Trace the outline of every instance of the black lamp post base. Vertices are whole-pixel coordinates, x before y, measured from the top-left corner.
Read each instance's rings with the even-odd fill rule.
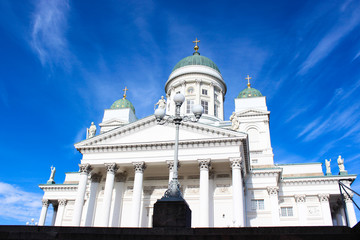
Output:
[[[183,198],[167,198],[163,197],[163,198],[158,200],[154,205],[153,218],[153,227],[166,227],[187,228],[191,228],[191,211],[187,203]]]

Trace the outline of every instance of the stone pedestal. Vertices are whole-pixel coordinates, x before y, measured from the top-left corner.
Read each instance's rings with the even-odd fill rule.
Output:
[[[153,227],[168,227],[187,228],[191,228],[191,211],[188,205],[184,199],[173,199],[175,200],[163,198],[159,200],[154,204],[153,219]]]

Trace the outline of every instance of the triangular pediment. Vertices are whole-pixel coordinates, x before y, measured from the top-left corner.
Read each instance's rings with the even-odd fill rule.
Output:
[[[76,148],[105,145],[144,144],[160,142],[173,142],[175,138],[175,125],[172,123],[162,125],[158,125],[153,115],[129,124],[111,130],[75,144]],[[188,122],[183,122],[180,127],[179,141],[188,141],[206,139],[237,138],[246,139],[247,135],[242,133],[227,129],[206,125],[207,124]]]
[[[99,124],[100,127],[107,126],[115,126],[127,124],[127,123],[118,119],[113,118],[113,119],[108,120]]]
[[[248,110],[244,110],[236,113],[237,116],[242,117],[258,115],[266,115],[270,114],[270,111],[266,111],[257,109],[246,109]]]

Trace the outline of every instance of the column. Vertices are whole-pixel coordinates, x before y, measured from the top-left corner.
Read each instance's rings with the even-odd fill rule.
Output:
[[[232,180],[233,202],[233,218],[234,226],[244,227],[245,226],[244,215],[244,203],[243,199],[244,197],[244,193],[242,185],[243,183],[241,171],[242,169],[242,158],[240,157],[238,158],[230,158],[231,165],[232,169]]]
[[[306,208],[305,203],[306,199],[306,195],[295,195],[295,199],[297,203],[298,212],[299,224],[300,226],[304,226],[307,225],[306,220]]]
[[[211,167],[211,163],[210,159],[202,159],[198,160],[200,171],[200,219],[199,226],[202,227],[209,227],[209,197],[209,168]]]
[[[219,105],[219,119],[220,117],[223,121],[224,117],[224,99],[223,92],[221,89],[219,92],[219,100],[220,104]]]
[[[72,223],[73,226],[80,226],[81,219],[82,215],[84,200],[86,189],[86,187],[88,176],[91,170],[90,164],[79,164],[80,179],[79,180],[77,195],[75,200],[74,209],[74,213]]]
[[[349,227],[353,227],[356,223],[357,225],[357,221],[356,217],[352,200],[353,194],[352,192],[349,197],[345,192],[344,197],[346,208],[346,213],[348,220]]]
[[[112,213],[112,218],[111,227],[120,227],[120,221],[122,213],[123,191],[124,193],[125,187],[125,183],[127,175],[126,171],[115,175],[115,184],[114,188],[115,190],[114,207]]]
[[[98,186],[101,180],[101,175],[97,174],[93,174],[91,175],[90,192],[88,202],[88,206],[85,219],[85,226],[93,226],[93,220],[95,207],[96,199],[97,192]]]
[[[43,226],[45,223],[47,212],[49,204],[49,200],[47,199],[42,199],[42,209],[40,215],[39,221],[38,224],[39,226]]]
[[[185,97],[186,95],[186,90],[185,85],[186,87],[184,79],[182,82],[181,80],[181,92]],[[180,111],[182,112],[180,113],[185,115],[186,113],[186,101],[185,99],[185,104],[182,104],[181,109]]]
[[[209,114],[213,115],[214,116],[215,116],[214,109],[215,100],[214,95],[214,87],[213,82],[210,82],[209,87],[209,98],[210,96],[209,105]],[[219,114],[218,115],[219,117]]]
[[[62,226],[62,220],[65,208],[67,201],[66,199],[62,199],[58,200],[58,208],[55,224],[55,226]]]
[[[272,219],[273,226],[279,226],[280,221],[279,214],[278,198],[278,194],[279,188],[276,186],[270,186],[272,187],[267,187],[268,195],[269,193],[271,207]]]
[[[56,219],[57,215],[58,205],[53,202],[52,204],[53,206],[53,214],[52,219],[51,226],[54,226]]]
[[[109,164],[105,164],[107,171],[106,181],[105,184],[104,195],[103,210],[102,214],[103,217],[101,226],[106,227],[110,226],[109,225],[109,221],[111,205],[112,196],[114,184],[115,174],[118,169],[115,163],[107,163]]]
[[[145,162],[133,162],[135,173],[133,190],[132,207],[132,219],[131,226],[134,227],[139,227],[139,223],[141,206],[141,202],[143,183],[143,173],[146,167]]]
[[[210,171],[209,174],[209,195],[210,193],[209,200],[209,227],[214,227],[214,179],[215,175],[213,171]]]
[[[329,200],[329,194],[320,194],[318,195],[322,210],[324,222],[324,225],[328,226],[332,226],[333,224],[332,220],[330,207]]]
[[[196,79],[195,82],[196,82],[195,86],[196,86],[194,91],[197,91],[195,102],[195,104],[201,104],[201,81],[200,79]]]

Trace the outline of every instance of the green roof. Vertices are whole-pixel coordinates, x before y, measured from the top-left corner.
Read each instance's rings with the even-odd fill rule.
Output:
[[[112,104],[111,109],[120,109],[131,108],[135,114],[135,109],[133,105],[130,101],[125,98],[121,98],[123,99],[120,99],[116,101]]]
[[[182,67],[190,65],[200,65],[207,66],[211,68],[212,68],[220,73],[220,71],[216,64],[211,60],[208,58],[204,56],[201,56],[199,52],[194,52],[192,56],[189,56],[184,58],[177,63],[173,69],[172,72]]]
[[[240,92],[238,96],[236,97],[239,98],[245,98],[258,97],[263,96],[260,91],[254,88],[249,87]]]

